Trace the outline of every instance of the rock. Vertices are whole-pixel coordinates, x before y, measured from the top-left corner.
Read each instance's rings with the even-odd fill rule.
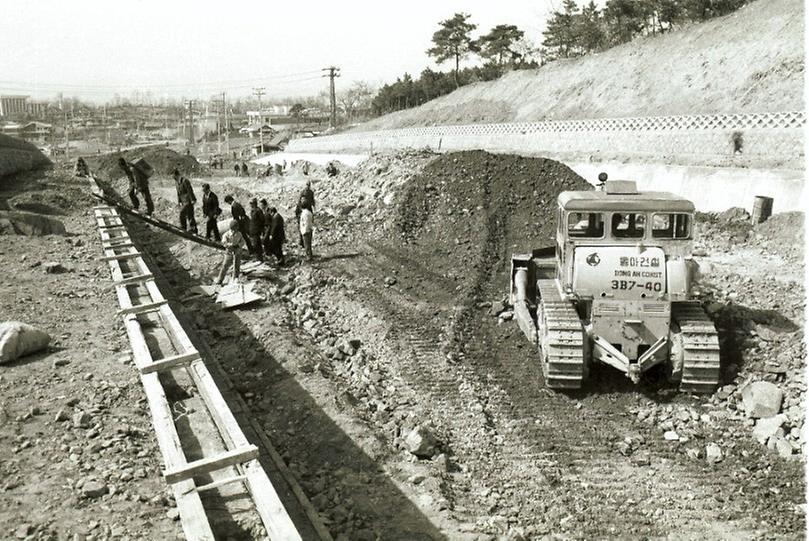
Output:
[[[88,481],[83,484],[82,489],[82,495],[87,498],[97,498],[102,496],[108,493],[109,489],[106,485],[100,482],[96,481]]]
[[[782,436],[774,436],[768,444],[770,446],[771,441],[775,449],[781,457],[786,458],[792,457],[793,453],[793,447],[791,443]]]
[[[30,535],[34,532],[34,527],[30,524],[23,524],[16,528],[15,533],[15,537],[19,539],[24,539]]]
[[[29,354],[38,352],[46,348],[51,338],[47,333],[33,326],[17,321],[5,321],[0,324],[0,364],[12,361]]]
[[[60,358],[59,359],[55,359],[53,362],[53,367],[56,368],[67,365],[70,363],[70,359]]]
[[[60,409],[57,413],[54,419],[56,423],[57,422],[62,422],[66,421],[70,419],[69,415],[63,410]]]
[[[505,306],[503,302],[495,301],[494,303],[493,301],[489,310],[489,315],[496,317],[505,310]]]
[[[84,412],[76,412],[73,417],[73,426],[76,428],[89,428],[92,418],[88,413]]]
[[[757,420],[753,432],[754,437],[759,443],[764,444],[772,437],[777,435],[779,430],[783,431],[781,428],[787,419],[785,415],[780,414],[775,416]]]
[[[177,507],[173,508],[170,508],[166,513],[169,519],[174,521],[178,521],[180,518],[180,513]]]
[[[37,214],[25,212],[18,212],[0,211],[0,234],[13,234],[31,236],[54,235],[66,235],[66,230],[64,224],[60,221],[56,219]]]
[[[68,271],[68,269],[60,263],[56,262],[47,262],[43,264],[43,268],[47,274],[59,274],[64,273]]]
[[[710,464],[714,464],[719,462],[723,459],[723,455],[722,450],[718,444],[714,443],[709,443],[706,447],[706,461]]]
[[[295,284],[293,283],[287,283],[282,289],[281,287],[280,293],[283,295],[288,295],[295,291]]]
[[[667,430],[669,431],[664,432],[663,436],[665,440],[670,441],[679,441],[680,437],[676,431],[672,430]]]
[[[408,451],[412,454],[420,458],[430,458],[437,453],[437,449],[438,441],[429,429],[425,425],[420,425],[410,431],[405,440],[405,444]]]
[[[397,282],[396,278],[395,278],[391,276],[387,276],[384,280],[385,285],[389,287],[395,285]]]
[[[765,418],[772,417],[778,414],[781,408],[783,397],[783,393],[777,386],[772,383],[763,381],[757,381],[746,386],[742,391],[742,401],[744,409],[748,417],[757,418]]]

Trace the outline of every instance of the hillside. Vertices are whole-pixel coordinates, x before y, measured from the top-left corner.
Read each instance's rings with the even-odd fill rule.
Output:
[[[665,35],[649,36],[595,55],[553,62],[538,69],[513,72],[495,81],[472,84],[416,108],[387,115],[358,126],[355,131],[431,125],[671,115],[784,111],[803,109],[804,46],[804,8],[802,0],[759,0],[730,15],[687,27]]]

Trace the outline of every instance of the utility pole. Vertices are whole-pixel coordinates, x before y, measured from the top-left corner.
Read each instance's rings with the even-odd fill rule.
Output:
[[[254,88],[253,90],[254,94],[258,97],[259,121],[259,128],[260,144],[259,155],[262,154],[264,149],[263,144],[263,119],[261,97],[266,93],[264,86],[259,88]]]
[[[188,137],[190,145],[194,145],[195,140],[194,137],[194,126],[193,109],[193,105],[195,100],[189,100],[188,103],[189,127],[188,128]]]
[[[330,117],[330,126],[332,129],[336,128],[336,109],[335,78],[340,76],[340,68],[332,66],[323,69],[320,71],[328,71],[328,74],[324,74],[323,77],[329,77],[330,81],[330,106],[331,110]]]
[[[226,96],[225,92],[222,92],[222,105],[224,113],[225,132],[224,136],[226,153],[229,155],[230,154],[229,139],[229,129],[228,114],[227,109]]]

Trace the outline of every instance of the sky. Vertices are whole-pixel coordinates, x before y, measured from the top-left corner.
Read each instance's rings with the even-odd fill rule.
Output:
[[[15,3],[15,9],[4,8],[0,23],[0,94],[24,94],[36,99],[52,99],[58,92],[101,103],[115,96],[131,97],[133,90],[151,91],[155,97],[207,98],[221,91],[233,97],[249,95],[254,87],[265,87],[265,100],[284,97],[317,95],[329,87],[321,69],[333,65],[342,69],[336,83],[338,91],[356,81],[366,81],[377,87],[407,72],[416,77],[426,66],[437,67],[425,53],[440,22],[458,12],[470,13],[472,22],[478,25],[475,37],[498,24],[514,24],[526,32],[526,36],[538,46],[548,15],[561,5],[561,0],[412,0],[404,2],[357,0],[299,0],[295,1],[209,0],[39,0]]]

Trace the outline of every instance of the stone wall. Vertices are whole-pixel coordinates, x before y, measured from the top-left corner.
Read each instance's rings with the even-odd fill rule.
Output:
[[[679,165],[799,169],[803,167],[805,116],[803,112],[726,115],[701,115],[467,125],[408,128],[370,132],[350,132],[331,136],[292,140],[288,150],[295,152],[369,152],[401,148],[429,148],[442,151],[474,149],[525,154],[540,154],[564,160],[587,160],[592,161],[615,160],[653,162]]]

